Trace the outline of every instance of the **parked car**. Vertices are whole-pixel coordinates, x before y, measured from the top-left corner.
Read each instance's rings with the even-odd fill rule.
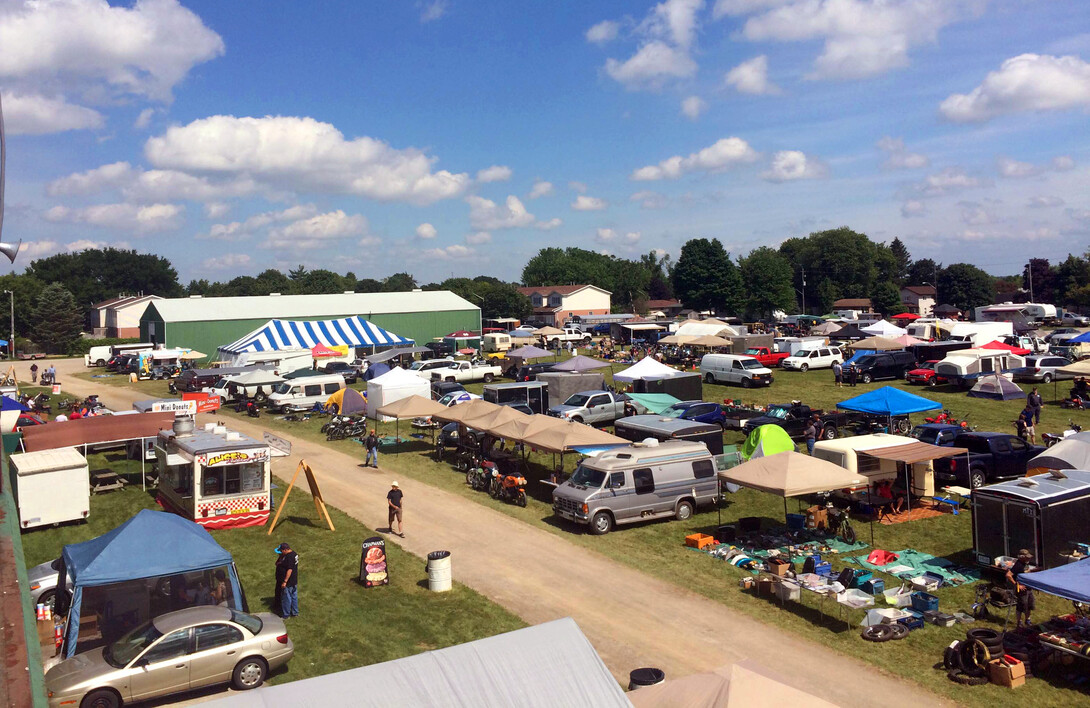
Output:
[[[964,428],[958,425],[935,423],[925,423],[913,427],[910,436],[916,439],[929,444],[940,446],[952,446],[955,439],[960,433],[965,432]]]
[[[481,381],[489,383],[502,374],[501,366],[467,361],[452,361],[448,367],[443,367],[427,370],[417,371],[418,375],[433,379],[438,378],[450,382],[459,382],[463,383]]]
[[[328,362],[323,368],[326,373],[333,374],[341,374],[347,384],[352,384],[357,382],[359,377],[359,373],[358,369],[348,362],[342,361]]]
[[[1068,326],[1085,327],[1090,325],[1090,318],[1069,311],[1065,311],[1060,319],[1061,324]]]
[[[991,432],[963,432],[954,439],[953,446],[969,449],[968,455],[934,460],[935,479],[948,483],[955,483],[975,489],[996,481],[1025,475],[1028,461],[1045,450],[1045,446],[1031,445],[1016,435]]]
[[[481,398],[479,395],[470,393],[463,390],[461,391],[454,391],[446,394],[436,401],[443,406],[449,407]]]
[[[700,372],[706,383],[732,383],[739,384],[746,388],[757,386],[770,386],[773,381],[772,371],[752,356],[728,354],[706,354],[701,358],[700,367]]]
[[[609,391],[591,390],[573,394],[563,404],[550,407],[547,414],[551,416],[577,422],[591,424],[608,424],[625,416],[625,405],[632,400],[626,395]],[[632,402],[638,413],[644,413],[646,409]]]
[[[851,364],[848,368],[857,372],[858,380],[865,384],[882,379],[899,379],[906,378],[908,371],[915,369],[916,363],[914,356],[910,353],[905,351],[885,351],[872,354],[864,355]]]
[[[196,606],[161,615],[137,627],[111,644],[73,656],[55,665],[46,673],[45,680],[51,708],[79,705],[85,707],[108,708],[229,682],[237,690],[248,690],[261,686],[269,672],[284,665],[292,658],[294,649],[282,619],[266,612],[253,615],[218,606]]]
[[[672,405],[662,412],[661,416],[665,418],[675,418],[719,425],[722,428],[726,429],[726,415],[721,405],[713,402],[707,402],[702,401],[682,401]]]
[[[550,348],[557,346],[560,342],[580,342],[584,344],[589,344],[592,340],[591,335],[582,331],[579,327],[564,327],[561,334],[546,335],[545,340]]]
[[[806,405],[795,403],[768,406],[764,415],[748,419],[742,427],[742,432],[747,436],[760,425],[771,424],[779,425],[794,439],[803,438],[812,415],[818,415],[822,425],[820,437],[824,439],[836,439],[840,430],[858,421],[860,417],[856,414],[833,411],[826,412],[820,409],[813,409]]]
[[[535,380],[538,374],[551,371],[556,364],[554,363],[536,363],[519,366],[513,377],[515,381],[522,382]]]
[[[1043,338],[1045,342],[1051,343],[1054,338],[1060,338],[1069,335],[1079,334],[1079,330],[1071,327],[1062,327],[1053,330],[1050,332]]]
[[[276,384],[268,398],[268,407],[272,410],[284,412],[296,410],[306,410],[317,404],[324,405],[327,399],[341,389],[346,387],[344,378],[338,374],[328,374],[288,380]]]
[[[46,422],[36,414],[28,412],[19,413],[16,423],[15,429],[20,432],[23,428],[46,424]]]
[[[454,346],[451,342],[439,341],[437,342],[430,342],[424,345],[428,349],[432,351],[432,357],[452,357],[454,353]]]
[[[452,357],[448,356],[443,358],[429,359],[414,361],[410,366],[408,370],[426,379],[431,379],[433,372],[439,373],[439,370],[450,368],[455,362]],[[439,377],[445,380],[444,376]]]
[[[465,391],[464,387],[461,383],[438,380],[431,381],[431,396],[434,400],[438,400],[449,393]]]
[[[745,349],[745,355],[755,357],[764,367],[773,368],[779,366],[783,360],[790,355],[788,351],[775,351],[769,347],[763,346]]]
[[[1048,383],[1055,380],[1073,379],[1072,375],[1059,373],[1057,369],[1067,366],[1071,363],[1065,358],[1053,355],[1028,355],[1025,359],[1025,366],[1014,369],[1013,373],[1015,382]]]
[[[810,369],[825,368],[831,368],[834,362],[843,362],[844,357],[839,347],[831,346],[823,346],[811,348],[803,348],[785,359],[781,363],[782,368],[805,372]]]
[[[27,570],[27,579],[31,595],[32,605],[43,604],[53,607],[56,599],[57,582],[62,559],[58,558],[51,561],[37,565]],[[72,582],[68,577],[67,582],[67,589],[71,592]]]
[[[937,380],[935,368],[939,360],[929,360],[907,372],[905,378],[906,382],[910,384],[919,384],[933,386],[937,384]]]

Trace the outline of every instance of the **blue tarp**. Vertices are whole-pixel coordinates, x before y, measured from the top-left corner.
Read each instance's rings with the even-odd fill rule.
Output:
[[[929,410],[942,409],[942,404],[902,390],[888,386],[883,387],[841,402],[836,405],[838,409],[885,415],[901,415]]]
[[[390,371],[390,366],[385,363],[373,363],[367,368],[362,377],[365,381],[369,381]]]
[[[1027,586],[1055,596],[1078,602],[1090,603],[1090,558],[1084,560],[1038,572],[1020,574],[1019,582]]]
[[[870,355],[875,353],[875,350],[867,350],[853,350],[854,352],[852,356],[847,360],[843,362],[843,366],[846,367],[856,362],[856,361],[864,356]]]
[[[18,411],[23,412],[31,410],[13,397],[8,395],[0,396],[0,410],[5,411]]]
[[[242,594],[231,554],[221,547],[203,527],[172,513],[144,509],[117,528],[88,541],[64,546],[62,556],[65,568],[74,585],[71,608],[69,615],[65,647],[65,657],[74,655],[78,634],[83,588],[223,567],[228,569],[235,609],[243,610]]]
[[[1068,344],[1079,343],[1085,343],[1090,342],[1090,331],[1088,331],[1066,340]]]

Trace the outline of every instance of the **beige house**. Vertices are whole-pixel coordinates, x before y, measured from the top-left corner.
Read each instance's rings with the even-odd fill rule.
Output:
[[[908,312],[925,316],[932,315],[936,302],[936,289],[930,285],[922,285],[920,286],[906,286],[901,288],[900,295],[902,303]]]
[[[164,299],[159,296],[151,295],[138,295],[134,296],[121,296],[94,304],[91,313],[93,334],[97,337],[138,338],[140,334],[140,318],[150,301]]]
[[[534,308],[534,318],[542,321],[547,325],[560,326],[574,315],[598,315],[609,314],[611,310],[611,293],[594,285],[568,285],[562,286],[522,287],[517,290],[530,298]]]

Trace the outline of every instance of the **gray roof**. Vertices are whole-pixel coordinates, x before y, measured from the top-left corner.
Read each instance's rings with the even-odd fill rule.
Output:
[[[982,493],[1000,493],[1035,501],[1042,501],[1054,497],[1080,491],[1090,493],[1090,471],[1068,469],[1062,472],[1066,478],[1055,479],[1050,475],[1038,475],[1031,477],[1020,478],[986,486],[975,491]]]
[[[238,435],[237,439],[227,439],[225,434],[218,434],[198,428],[189,435],[174,438],[174,443],[176,447],[193,455],[215,452],[258,447],[267,447],[266,443],[234,431],[226,431]],[[167,434],[167,430],[162,434]]]
[[[652,430],[672,434],[682,432],[703,432],[716,429],[720,426],[713,424],[679,418],[668,418],[658,415],[646,414],[625,417],[617,420],[615,426],[619,424],[623,427],[640,430]]]
[[[206,704],[209,708],[297,708],[309,706],[350,704],[355,707],[430,706],[481,708],[580,706],[631,708],[631,704],[595,650],[570,617],[459,645],[378,664],[234,694]]]
[[[290,319],[346,316],[361,316],[367,318],[373,315],[421,312],[479,310],[479,307],[449,291],[413,291],[409,292],[302,295],[178,298],[157,300],[148,304],[158,312],[163,322],[177,322],[260,319]]]

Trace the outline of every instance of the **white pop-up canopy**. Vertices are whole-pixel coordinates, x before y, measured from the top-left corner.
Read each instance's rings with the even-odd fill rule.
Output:
[[[644,358],[634,365],[614,375],[614,380],[629,382],[636,380],[648,380],[670,378],[685,373],[665,365],[649,356]]]
[[[892,324],[885,320],[881,320],[869,326],[862,328],[862,331],[870,335],[884,337],[895,338],[907,334],[907,330]]]
[[[368,417],[373,418],[379,417],[378,409],[404,398],[415,395],[430,399],[430,386],[428,381],[399,367],[394,367],[389,371],[367,382]],[[378,419],[385,421],[396,419],[389,416],[382,416]]]

